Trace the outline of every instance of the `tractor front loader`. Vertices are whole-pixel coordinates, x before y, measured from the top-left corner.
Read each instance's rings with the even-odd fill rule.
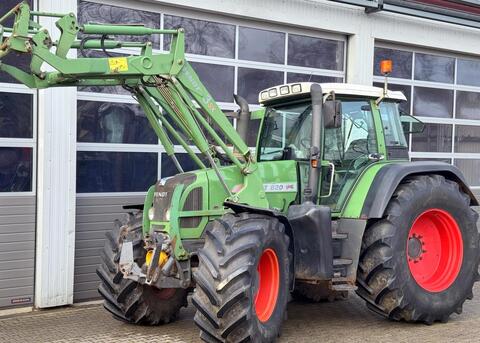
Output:
[[[399,113],[399,103],[406,100],[402,93],[374,87],[343,84],[294,83],[269,88],[259,94],[262,110],[250,112],[242,97],[235,97],[239,106],[237,132],[217,105],[185,58],[184,29],[166,30],[126,25],[78,24],[74,14],[43,13],[32,11],[26,3],[21,3],[0,18],[0,25],[11,16],[16,16],[13,28],[1,28],[0,59],[10,53],[31,55],[30,71],[25,71],[0,62],[0,69],[30,88],[78,86],[123,86],[137,100],[179,173],[173,177],[160,180],[149,188],[143,204],[129,207],[138,209],[108,233],[98,272],[101,281],[99,289],[106,308],[115,318],[131,323],[155,325],[173,320],[182,306],[187,306],[187,295],[193,290],[192,304],[196,307],[195,322],[200,329],[200,337],[207,342],[273,342],[279,334],[290,294],[316,301],[355,290],[373,311],[390,319],[429,323],[447,320],[453,312],[460,313],[465,299],[471,299],[473,283],[478,280],[479,236],[476,225],[478,215],[470,207],[478,204],[459,170],[451,165],[435,162],[409,162],[406,135],[414,133],[422,125],[416,118]],[[115,35],[171,35],[170,52],[153,52],[151,43],[116,41]],[[194,172],[184,172],[175,155],[173,142],[181,146],[199,167]],[[55,41],[35,20],[40,16],[58,17],[57,26],[62,35]],[[245,142],[253,121],[261,122],[255,152]],[[105,57],[66,57],[71,49],[82,51],[94,49],[105,53]],[[108,51],[121,47],[137,48],[139,53],[124,57],[110,57]]]

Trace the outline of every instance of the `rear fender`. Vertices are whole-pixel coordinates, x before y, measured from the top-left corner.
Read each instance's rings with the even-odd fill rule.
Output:
[[[381,168],[376,174],[365,199],[361,213],[361,219],[381,218],[393,194],[399,185],[405,178],[415,175],[421,175],[436,174],[444,176],[447,179],[457,182],[461,190],[470,196],[470,206],[478,206],[479,204],[477,200],[469,188],[461,171],[455,166],[440,162],[421,161],[423,162],[411,162],[388,164]]]

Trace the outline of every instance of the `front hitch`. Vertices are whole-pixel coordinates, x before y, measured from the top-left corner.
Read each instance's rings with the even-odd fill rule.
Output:
[[[177,261],[171,251],[169,237],[162,233],[154,233],[146,246],[151,246],[151,241],[155,242],[154,249],[149,249],[146,253],[146,260],[144,265],[139,266],[134,259],[133,242],[127,238],[123,243],[120,254],[119,269],[125,279],[129,279],[139,283],[155,287],[160,289],[165,288],[187,288],[191,286],[191,281],[190,260],[182,261]]]
[[[119,263],[119,268],[122,273],[126,279],[130,279],[143,284],[146,276],[138,265],[133,258],[133,245],[132,241],[124,241],[122,246]]]

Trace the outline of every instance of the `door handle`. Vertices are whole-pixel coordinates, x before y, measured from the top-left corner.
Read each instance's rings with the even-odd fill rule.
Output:
[[[329,191],[327,195],[322,195],[319,197],[323,198],[331,196],[331,195],[333,191],[333,185],[335,170],[335,166],[333,163],[329,162],[328,164],[331,169],[331,174],[329,187]]]

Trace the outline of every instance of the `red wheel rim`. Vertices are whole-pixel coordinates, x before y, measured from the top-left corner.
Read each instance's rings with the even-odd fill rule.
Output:
[[[278,259],[276,253],[271,249],[267,249],[263,251],[257,267],[258,285],[258,289],[255,298],[255,309],[258,319],[262,322],[268,321],[274,310],[278,299],[280,277]]]
[[[415,220],[409,232],[407,243],[407,257],[409,269],[413,277],[419,286],[430,292],[440,292],[445,290],[452,285],[457,277],[461,267],[463,259],[463,242],[461,232],[455,219],[446,211],[439,209],[429,209],[420,214]]]

